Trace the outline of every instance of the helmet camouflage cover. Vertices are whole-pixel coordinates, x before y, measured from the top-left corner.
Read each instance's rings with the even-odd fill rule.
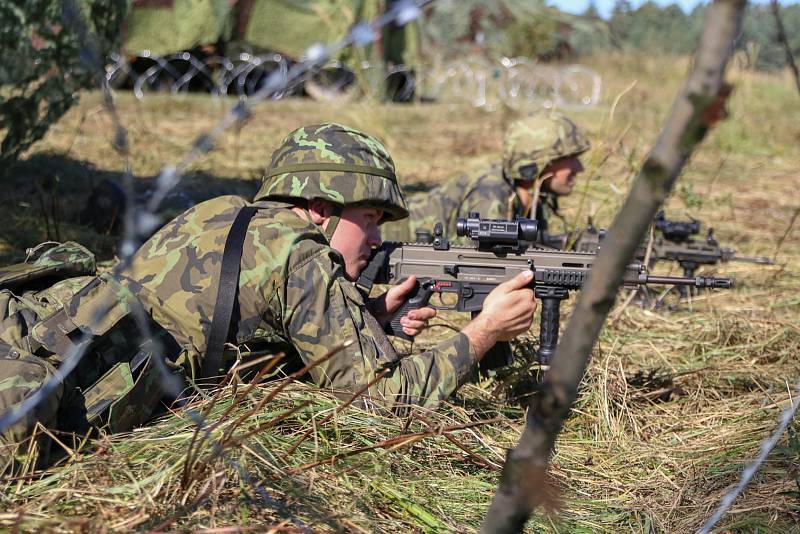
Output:
[[[557,112],[546,112],[532,115],[514,122],[507,129],[504,140],[503,171],[507,179],[518,180],[522,179],[519,169],[525,166],[536,165],[536,177],[540,174],[548,164],[557,159],[579,155],[590,149],[590,143],[571,120]]]
[[[255,200],[302,200],[322,199],[343,206],[357,206],[374,207],[384,210],[383,221],[401,219],[409,216],[406,203],[397,181],[394,163],[385,146],[375,138],[360,131],[335,123],[327,123],[301,127],[289,134],[272,156]]]

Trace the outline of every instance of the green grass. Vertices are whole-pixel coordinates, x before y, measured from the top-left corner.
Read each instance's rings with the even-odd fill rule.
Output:
[[[227,443],[225,458],[213,458],[207,443],[199,448],[200,465],[185,482],[182,478],[194,425],[181,411],[128,434],[100,437],[75,452],[76,458],[26,480],[3,480],[0,498],[0,528],[31,530],[186,530],[204,528],[296,528],[298,521],[320,531],[387,532],[472,532],[478,528],[495,489],[506,449],[516,443],[524,424],[523,411],[504,397],[512,391],[491,380],[465,388],[440,410],[407,420],[348,408],[322,423],[341,401],[304,385],[291,385],[256,414],[250,411],[276,384],[263,385],[235,402],[232,415],[249,415],[231,435],[242,436],[294,408],[296,412],[265,430]],[[561,510],[552,515],[538,514],[528,523],[529,532],[678,532],[698,529],[772,430],[800,372],[800,229],[793,229],[771,267],[729,263],[705,271],[738,279],[734,290],[701,295],[679,310],[655,312],[631,306],[616,310],[600,337],[574,410],[558,440],[552,471],[561,493]],[[747,255],[772,255],[798,202],[800,147],[800,98],[788,78],[751,73],[734,67],[729,76],[736,88],[730,102],[730,118],[713,131],[689,163],[666,207],[671,217],[689,213],[714,226],[719,240]],[[263,104],[243,131],[223,136],[216,152],[194,164],[182,187],[192,197],[241,188],[258,176],[281,136],[300,124],[336,120],[378,134],[388,143],[404,184],[437,184],[462,171],[500,159],[503,124],[514,118],[506,112],[489,113],[450,103],[403,106],[294,100]],[[592,64],[605,79],[603,105],[572,117],[589,132],[593,145],[578,192],[562,203],[565,228],[584,224],[589,214],[600,227],[609,225],[638,166],[653,143],[688,67],[688,61],[611,55]],[[75,222],[90,188],[104,177],[118,178],[123,166],[111,147],[112,127],[96,93],[90,93],[29,153],[30,161],[11,174],[12,186],[0,201],[9,218],[0,232],[0,254],[18,259],[26,248],[48,238],[40,203],[58,199],[60,237],[88,241],[105,261],[112,260],[116,235],[98,236]],[[117,98],[121,117],[131,136],[133,171],[138,178],[154,176],[163,165],[178,162],[197,135],[210,129],[232,103],[195,95],[179,100],[153,96],[141,103],[123,93]],[[720,532],[798,532],[800,443],[790,432],[721,523]],[[200,403],[214,424],[233,399],[226,393],[217,404]],[[529,356],[535,341],[527,338],[514,344],[518,356]],[[441,433],[438,429],[496,418],[496,422]],[[54,188],[39,193],[34,183],[58,175]],[[432,434],[415,441],[392,438],[426,430]],[[437,321],[459,326],[465,319],[449,313]],[[218,440],[233,422],[230,416],[213,431]],[[280,506],[258,497],[252,485],[262,487]],[[423,340],[433,340],[447,331],[436,327]],[[293,444],[310,428],[310,437],[290,453]],[[309,467],[336,454],[339,460]]]

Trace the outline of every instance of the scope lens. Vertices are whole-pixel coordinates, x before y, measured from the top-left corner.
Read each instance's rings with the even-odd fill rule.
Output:
[[[456,232],[457,236],[466,236],[468,233],[467,224],[467,220],[463,218],[459,217],[456,222]]]
[[[519,239],[523,241],[536,241],[538,236],[538,221],[534,219],[519,219]]]

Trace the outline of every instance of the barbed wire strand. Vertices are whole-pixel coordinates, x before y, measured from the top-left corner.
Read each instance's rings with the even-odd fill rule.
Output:
[[[0,419],[0,431],[14,424],[51,394],[78,365],[87,353],[91,334],[83,333],[77,343],[68,351],[53,377],[31,396]],[[115,131],[113,146],[115,150],[123,159],[125,172],[126,206],[126,242],[130,243],[135,235],[134,218],[135,206],[132,202],[133,180],[127,134],[117,112],[108,80],[100,74],[99,81],[103,95],[104,106],[112,118]],[[185,413],[212,446],[214,456],[221,457],[260,498],[262,502],[272,507],[304,531],[311,531],[302,521],[292,515],[283,502],[273,497],[234,459],[227,454],[222,446],[212,435],[205,420],[196,410],[186,408]],[[102,73],[96,40],[91,38],[84,22],[72,0],[63,0],[62,11],[65,22],[78,33],[81,44],[81,58],[89,70]],[[169,371],[161,358],[155,356],[154,361],[166,393],[179,400],[184,389],[177,376]],[[148,339],[153,343],[152,354],[164,354],[164,346],[152,333],[144,308],[133,306],[132,314],[143,339]],[[111,271],[116,275],[121,275],[129,266],[130,255]],[[95,325],[101,318],[99,313],[91,318]]]
[[[488,111],[496,111],[500,101],[514,109],[555,107],[577,111],[595,106],[599,102],[602,80],[598,73],[583,65],[556,66],[533,63],[529,58],[500,58],[494,61],[487,61],[476,64],[472,61],[453,61],[444,69],[431,68],[420,75],[426,90],[422,91],[412,68],[404,65],[396,65],[383,77],[384,82],[391,76],[406,75],[406,81],[413,89],[404,88],[399,93],[409,100],[412,91],[423,92],[425,98],[464,101]],[[189,91],[189,83],[196,80],[204,91],[215,97],[229,94],[229,87],[236,86],[239,99],[245,100],[256,90],[262,77],[274,72],[284,77],[290,65],[280,54],[251,55],[244,53],[236,57],[208,56],[201,59],[188,52],[161,56],[143,50],[134,58],[155,62],[142,73],[132,70],[117,53],[110,56],[111,62],[105,67],[107,80],[117,85],[130,81],[137,99],[145,99],[144,84],[163,84],[164,80],[170,81],[169,94],[175,97]],[[332,69],[355,76],[355,72],[334,59],[325,64],[322,69]],[[358,68],[362,74],[374,68],[372,64],[363,61]],[[210,70],[213,65],[220,65],[223,71],[215,80]],[[292,95],[291,90],[273,94],[270,98],[277,99]],[[349,81],[335,87],[346,91]],[[492,74],[499,71],[501,76]]]
[[[423,8],[435,0],[407,1],[398,3],[394,9],[377,17],[370,23],[358,23],[342,38],[330,45],[316,44],[309,48],[304,59],[295,65],[284,77],[273,71],[265,85],[248,101],[238,103],[213,130],[196,138],[191,149],[177,165],[164,167],[159,176],[157,189],[143,210],[138,209],[133,200],[133,181],[127,132],[119,118],[108,78],[100,60],[99,47],[90,34],[73,0],[63,0],[62,10],[65,21],[77,31],[81,44],[81,58],[91,71],[100,72],[99,80],[105,109],[110,113],[114,127],[114,149],[123,158],[125,179],[126,201],[124,238],[119,248],[120,261],[112,271],[113,275],[121,275],[128,268],[142,237],[148,235],[159,226],[160,220],[155,213],[164,197],[178,184],[185,169],[198,158],[214,150],[214,141],[233,125],[242,125],[247,119],[253,106],[274,94],[294,87],[307,74],[319,68],[331,55],[347,46],[363,46],[374,41],[378,30],[390,22],[402,26],[418,18]],[[91,335],[85,332],[65,357],[54,376],[21,404],[8,410],[0,416],[0,432],[12,426],[33,410],[59,386],[81,361],[87,352]],[[212,446],[212,454],[223,458],[261,498],[264,503],[286,512],[285,504],[271,497],[239,464],[227,454],[219,442],[212,436],[202,415],[195,410],[186,408],[185,412]],[[170,372],[162,358],[154,357],[166,392],[178,400],[183,392],[183,383],[176,374]],[[155,354],[161,354],[164,346],[153,336],[145,310],[134,305],[134,318],[144,339],[152,340]],[[305,530],[309,529],[302,521],[288,514],[292,522]],[[93,317],[95,324],[101,317]]]
[[[140,236],[148,234],[161,223],[155,213],[163,199],[178,184],[183,173],[195,161],[213,150],[215,140],[234,125],[242,125],[249,118],[252,107],[279,92],[284,94],[304,80],[306,75],[323,67],[332,55],[349,45],[363,46],[374,41],[377,30],[390,23],[404,25],[420,16],[422,8],[436,0],[411,1],[401,2],[392,10],[378,16],[369,23],[358,23],[344,36],[330,45],[315,44],[308,48],[303,59],[283,73],[278,69],[268,75],[267,82],[251,96],[237,104],[211,131],[196,138],[191,149],[177,165],[162,168],[157,183],[157,189],[148,202],[144,211],[138,210],[133,201],[133,180],[127,131],[122,124],[115,106],[109,79],[101,62],[97,43],[91,38],[73,0],[63,0],[64,20],[77,31],[82,44],[81,55],[85,63],[100,74],[99,79],[105,108],[112,120],[114,128],[113,148],[123,158],[126,196],[125,237],[119,249],[121,262],[112,272],[120,274],[129,267],[131,258],[138,248]],[[800,403],[790,399],[790,405],[783,411],[778,425],[770,436],[761,444],[758,456],[743,470],[741,480],[722,500],[718,508],[699,530],[699,534],[707,534],[723,516],[760,468],[795,416]],[[0,431],[7,429],[33,410],[76,368],[85,354],[91,336],[85,333],[70,350],[52,378],[33,395],[17,406],[8,410],[0,418]],[[208,426],[200,413],[192,409],[183,410],[198,427],[212,446],[214,455],[219,455],[236,470],[266,503],[281,509],[285,505],[270,496],[235,460],[231,459],[208,431]],[[178,399],[183,392],[182,382],[168,370],[161,358],[154,358],[160,369],[167,391]],[[136,320],[144,337],[160,345],[151,332],[144,310],[136,308]],[[290,519],[304,530],[308,528],[299,519]],[[800,381],[795,390],[800,397]]]
[[[159,225],[160,220],[155,213],[164,197],[179,183],[183,171],[196,160],[214,149],[214,141],[232,126],[244,122],[249,116],[250,109],[276,92],[285,90],[298,82],[301,76],[319,67],[321,60],[349,45],[362,46],[375,41],[375,32],[389,23],[404,25],[420,17],[423,8],[437,0],[407,0],[396,4],[394,9],[377,17],[368,23],[364,22],[357,24],[343,37],[329,46],[319,43],[311,46],[304,57],[287,76],[283,81],[271,75],[267,84],[246,102],[240,102],[210,131],[197,137],[192,144],[192,148],[177,165],[163,167],[159,175],[158,186],[143,210],[134,205],[136,216],[126,222],[125,237],[119,248],[120,263],[112,272],[118,275],[128,264],[133,254],[138,248],[139,236],[148,235]],[[115,148],[124,153],[128,151],[126,131],[122,125],[113,103],[113,94],[107,80],[103,75],[101,85],[104,95],[104,103],[111,112],[112,119],[115,123]],[[75,24],[81,36],[88,40],[89,35],[72,0],[63,0],[66,20]],[[0,418],[0,433],[18,421],[19,417],[10,420],[8,412]],[[92,63],[92,48],[88,46],[82,54],[87,62]],[[130,164],[125,169],[130,173]],[[75,357],[81,358],[78,352]],[[15,413],[19,410],[8,410]]]
[[[436,0],[405,0],[396,4],[390,11],[378,16],[371,22],[363,22],[355,24],[346,35],[328,46],[318,43],[311,45],[306,51],[302,60],[291,67],[284,80],[279,71],[275,71],[269,75],[265,84],[252,97],[240,102],[210,131],[195,138],[191,149],[177,165],[162,168],[157,181],[157,187],[148,204],[148,211],[152,214],[161,201],[177,184],[183,172],[196,160],[213,150],[216,139],[234,125],[241,125],[249,118],[251,108],[274,94],[294,87],[301,82],[306,74],[323,67],[333,54],[350,45],[361,47],[371,43],[375,40],[377,31],[389,23],[395,23],[402,26],[421,16],[423,8]],[[145,220],[145,225],[151,221]]]
[[[707,519],[698,532],[698,534],[709,534],[712,528],[717,524],[758,471],[793,419],[800,405],[800,379],[795,387],[795,398],[790,397],[788,406],[782,411],[779,423],[770,436],[762,442],[757,456],[742,472],[741,478],[736,486],[723,498],[714,514]]]

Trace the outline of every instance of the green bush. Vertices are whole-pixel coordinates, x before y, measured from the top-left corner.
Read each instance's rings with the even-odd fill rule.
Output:
[[[0,79],[0,169],[4,169],[32,144],[43,137],[47,131],[77,100],[77,92],[93,83],[100,66],[87,67],[87,60],[104,58],[119,36],[119,29],[128,7],[127,0],[82,0],[78,3],[81,15],[87,25],[88,37],[81,38],[79,25],[68,23],[62,12],[63,1],[57,0],[12,0],[0,2]]]

